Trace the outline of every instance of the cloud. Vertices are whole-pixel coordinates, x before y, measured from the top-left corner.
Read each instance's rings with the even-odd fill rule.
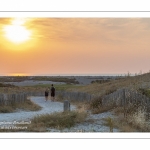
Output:
[[[75,40],[91,40],[97,36],[95,33],[96,33],[96,30],[93,28],[95,28],[92,23],[92,19],[78,18],[57,18],[59,19],[51,18],[40,18],[36,19],[33,19],[33,21],[31,23],[33,27],[40,31],[40,36],[44,38],[57,39],[72,41]]]
[[[11,20],[11,18],[0,18],[0,25],[2,25],[9,24]]]
[[[26,27],[34,31],[33,38],[38,39],[36,44],[34,48],[27,54],[22,55],[20,60],[15,56],[16,62],[20,61],[23,65],[27,63],[28,68],[24,70],[34,70],[42,71],[42,68],[48,71],[52,67],[54,72],[66,71],[68,70],[76,72],[114,72],[126,72],[131,70],[135,71],[137,70],[139,71],[142,67],[147,69],[150,62],[148,57],[150,54],[149,50],[150,44],[149,40],[150,38],[150,18],[27,18],[26,23]],[[9,19],[0,20],[0,25],[4,25],[9,23]],[[12,61],[11,59],[10,66],[12,66],[13,59]],[[4,49],[3,53],[7,52]],[[11,54],[10,59],[13,58]],[[15,69],[15,62],[13,66]],[[55,69],[53,67],[55,63]],[[8,57],[7,55],[3,58]],[[3,62],[6,60],[4,58]]]

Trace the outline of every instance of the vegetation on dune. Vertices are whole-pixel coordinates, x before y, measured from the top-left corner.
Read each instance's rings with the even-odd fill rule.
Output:
[[[102,80],[100,83],[96,82],[93,83],[82,87],[83,88],[77,89],[76,89],[77,91],[84,92],[96,95],[104,95],[108,91],[112,90],[116,90],[124,87],[130,87],[134,89],[138,89],[142,87],[147,88],[145,87],[150,87],[150,73],[147,73],[145,74],[134,76],[128,76],[116,79],[115,80],[113,79],[108,82],[105,82],[105,81],[102,83],[101,84]]]
[[[146,115],[149,110],[145,110],[145,108],[140,105],[139,108],[136,104],[136,106],[132,105],[127,108],[127,113],[128,113],[127,117],[124,117],[124,109],[123,107],[109,106],[102,106],[102,96],[110,94],[119,89],[127,87],[134,89],[147,96],[150,97],[150,89],[149,91],[150,83],[150,73],[145,73],[147,74],[143,74],[135,76],[126,76],[125,78],[121,78],[118,80],[111,80],[108,82],[95,82],[91,84],[80,88],[80,92],[90,93],[91,94],[95,96],[95,98],[89,103],[88,107],[92,112],[93,113],[99,113],[107,111],[115,111],[115,113],[117,116],[117,117],[112,119],[114,128],[115,127],[117,127],[123,132],[138,132],[136,131],[143,132],[148,132],[150,131],[150,127]],[[106,119],[107,125],[110,120],[111,119]]]
[[[71,128],[73,126],[77,123],[79,123],[84,122],[87,115],[85,112],[71,111],[67,111],[65,112],[57,112],[57,113],[41,115],[33,118],[31,121],[32,122],[28,127],[28,131],[34,132],[45,131],[48,129],[46,128],[52,128],[61,129],[59,130],[66,128]]]
[[[21,82],[22,81],[27,80],[30,78],[27,76],[4,76],[0,77],[0,82]]]
[[[94,98],[91,102],[90,101],[88,107],[91,111],[93,114],[97,114],[109,111],[114,109],[115,107],[115,105],[107,106],[102,106],[102,97],[98,97]]]
[[[77,89],[81,87],[82,87],[84,86],[73,84],[56,84],[54,85],[57,91],[63,91],[71,89]],[[28,87],[39,88],[45,88],[43,89],[48,88],[49,88],[52,86],[49,84],[40,84],[31,86]]]
[[[64,78],[60,79],[53,78],[53,81],[58,82],[64,82],[69,83],[69,84],[55,85],[56,90],[61,91],[74,91],[86,93],[93,95],[94,97],[91,101],[87,103],[81,102],[77,102],[72,101],[72,104],[75,104],[81,111],[83,104],[85,110],[89,110],[93,113],[99,113],[112,110],[116,115],[116,118],[106,118],[104,119],[105,123],[105,125],[110,126],[110,131],[112,131],[112,128],[115,127],[119,128],[122,132],[135,132],[139,131],[144,132],[150,131],[150,128],[147,120],[145,114],[145,110],[141,107],[138,109],[132,105],[127,109],[128,116],[124,117],[124,107],[108,106],[103,107],[102,104],[102,100],[103,96],[108,95],[114,92],[118,89],[124,88],[125,87],[129,87],[137,90],[143,94],[149,97],[150,97],[150,89],[149,91],[150,83],[150,73],[144,73],[146,74],[142,74],[134,76],[130,76],[130,74],[129,74],[125,77],[120,78],[116,79],[111,79],[103,81],[96,81],[91,83],[91,84],[83,86],[77,85],[76,84],[74,79],[68,79]],[[29,131],[46,131],[46,128],[56,128],[58,129],[69,128],[77,123],[79,123],[85,120],[86,116],[87,116],[86,111],[74,112],[70,112],[56,113],[52,114],[48,114],[37,117],[32,120],[32,124],[28,127]],[[44,92],[45,88],[50,87],[49,83],[44,85],[40,84],[35,86],[29,87],[11,87],[9,91],[18,89],[24,91],[40,91]],[[37,77],[33,79],[40,80],[48,80],[52,81],[52,77],[47,79],[44,77]],[[4,87],[0,89],[2,91],[3,91],[9,87]],[[60,100],[61,102],[61,99],[57,99]]]
[[[43,81],[47,81],[60,82],[64,82],[68,84],[79,84],[78,80],[77,82],[75,78],[71,78],[60,76],[56,77],[58,76],[54,77],[55,76],[52,77],[48,76],[46,77],[42,76],[38,76],[36,77],[32,77],[32,80]]]
[[[110,82],[112,79],[107,80],[109,79],[100,79],[102,80],[97,80],[91,81],[92,84],[95,83],[103,84],[104,83]]]
[[[25,102],[21,103],[13,103],[10,105],[8,105],[0,106],[0,113],[8,113],[17,111],[19,109],[33,111],[37,111],[41,109],[42,108],[38,105],[34,103],[30,100],[26,100]]]
[[[15,85],[9,84],[0,83],[0,87],[17,87]]]
[[[5,77],[0,77],[0,82],[19,82],[27,80],[31,80],[42,81],[47,81],[60,82],[64,82],[68,84],[79,84],[78,80],[77,82],[76,79],[72,77],[72,78],[60,76],[30,76],[32,77],[28,76],[3,76]]]
[[[26,125],[26,129],[21,129],[21,127],[24,127],[24,125],[16,125],[18,129],[8,130],[10,129],[1,129],[0,131],[3,132],[17,132],[21,131],[30,132],[47,132],[48,130],[47,131],[48,127],[50,132],[51,129],[50,128],[53,128],[61,130],[65,128],[70,128],[76,124],[76,123],[80,123],[84,122],[86,117],[87,117],[87,113],[82,111],[83,112],[73,111],[68,111],[64,112],[56,112],[52,114],[46,114],[35,117],[31,120],[31,124]],[[20,130],[19,128],[20,127]]]
[[[140,88],[139,91],[143,94],[149,97],[150,97],[150,89],[148,88],[149,89]]]
[[[106,126],[108,126],[110,128],[110,132],[113,132],[114,124],[114,122],[112,118],[110,117],[106,117],[108,118],[103,118],[104,122],[103,124]]]
[[[150,130],[149,121],[146,119],[145,110],[144,111],[141,107],[141,109],[136,109],[132,107],[134,110],[134,111],[132,110],[131,112],[129,111],[127,116],[125,118],[124,115],[124,109],[123,107],[119,107],[115,109],[114,110],[116,117],[117,118],[113,118],[114,126],[115,127],[119,128],[121,132],[149,132]]]
[[[31,120],[32,124],[32,126],[34,126],[35,127],[43,124],[44,126],[48,128],[48,127],[60,129],[73,127],[72,126],[76,124],[74,123],[79,123],[83,121],[84,121],[84,120],[86,116],[85,112],[84,114],[83,112],[82,114],[75,111],[71,111],[69,112],[65,112],[50,114],[43,115],[38,117],[35,117],[35,118]]]

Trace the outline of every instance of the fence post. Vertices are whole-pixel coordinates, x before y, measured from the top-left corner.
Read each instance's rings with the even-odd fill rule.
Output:
[[[65,100],[64,103],[64,111],[70,111],[70,104],[68,100]]]
[[[126,97],[125,93],[126,95],[125,90],[124,88],[123,93],[123,99],[124,111],[124,119],[126,116]]]

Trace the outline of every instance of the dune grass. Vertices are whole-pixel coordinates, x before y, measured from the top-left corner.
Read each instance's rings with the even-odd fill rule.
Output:
[[[1,129],[0,132],[48,132],[50,131],[50,128],[54,128],[60,130],[60,131],[64,129],[65,128],[70,128],[74,126],[75,124],[84,122],[88,115],[86,106],[86,102],[83,106],[83,103],[81,102],[77,102],[73,101],[75,102],[71,102],[74,106],[75,104],[77,108],[78,109],[74,111],[56,112],[51,114],[47,114],[39,115],[35,117],[31,120],[31,124],[27,125],[26,124],[27,129],[12,129],[14,130],[6,129]],[[15,125],[18,127],[24,127],[24,125]],[[19,108],[18,106],[17,108]],[[48,128],[49,130],[47,130]]]
[[[61,91],[63,91],[71,88],[72,89],[76,89],[77,87],[77,89],[83,86],[79,85],[73,84],[56,84],[54,85],[56,89],[56,90]],[[49,84],[39,84],[37,85],[29,86],[27,87],[40,88],[49,88],[52,86]]]
[[[114,122],[112,118],[110,117],[106,117],[108,118],[103,118],[104,122],[104,125],[109,127],[110,128],[110,132],[113,132],[114,124]]]
[[[111,119],[112,119],[113,123],[113,127],[115,127],[119,128],[121,132],[148,132],[150,131],[150,127],[147,121],[146,122],[145,114],[146,112],[142,110],[138,109],[128,108],[127,112],[128,114],[126,118],[124,118],[124,108],[114,106],[104,107],[101,105],[102,96],[109,94],[114,91],[120,88],[127,87],[129,87],[138,90],[147,96],[150,97],[150,88],[149,90],[150,84],[150,73],[146,73],[146,74],[135,76],[128,76],[124,78],[118,80],[114,80],[110,81],[107,83],[94,83],[81,88],[80,87],[80,91],[81,91],[95,95],[95,98],[90,102],[88,107],[91,111],[93,113],[101,113],[107,111],[115,111],[115,116],[116,114],[117,118],[106,118],[105,119],[107,125],[110,126]]]
[[[124,109],[123,107],[119,107],[115,109],[114,108],[114,112],[117,117],[117,118],[114,119],[114,126],[115,126],[120,129],[121,132],[149,132],[150,130],[149,122],[147,121],[146,117],[146,113],[144,109],[142,107],[138,109],[136,109],[131,106],[130,107],[127,111],[127,115],[125,117],[124,114]],[[132,111],[130,111],[128,110],[132,109]]]
[[[58,82],[62,82],[69,83],[78,84],[78,80],[77,82],[76,79],[72,77],[73,78],[69,78],[64,76],[32,76],[32,78],[31,78],[27,76],[5,76],[0,78],[0,82],[19,82],[27,80],[31,80],[42,81],[49,81]]]
[[[80,83],[79,82],[75,80],[77,79],[73,78],[70,78],[62,76],[51,76],[53,77],[49,76],[50,77],[44,76],[46,77],[42,76],[35,76],[37,77],[33,77],[32,80],[43,81],[47,81],[60,82],[64,82],[68,84],[73,84],[71,83],[76,84]]]
[[[56,112],[52,114],[45,114],[34,117],[31,121],[31,124],[25,125],[27,126],[17,124],[16,126],[18,129],[9,130],[11,129],[0,129],[0,132],[47,132],[49,131],[50,133],[51,128],[54,128],[60,130],[60,131],[65,128],[69,128],[73,127],[76,123],[80,123],[84,122],[86,117],[87,117],[87,113],[82,111],[78,112],[79,111],[67,111],[65,112]],[[21,129],[21,128],[25,128],[26,129]]]
[[[37,111],[41,109],[41,107],[31,101],[32,100],[27,99],[25,102],[21,103],[14,103],[10,105],[8,105],[0,106],[0,113],[9,113],[17,111],[18,109],[25,110],[33,111]]]
[[[28,131],[33,132],[39,132],[41,131],[46,132],[47,130],[47,128],[53,128],[61,130],[65,128],[70,128],[76,124],[77,123],[85,122],[84,121],[87,115],[88,114],[84,112],[72,111],[67,111],[65,112],[56,112],[52,114],[48,114],[42,115],[35,117],[31,120],[31,124],[28,127]]]
[[[134,76],[126,76],[126,77],[115,80],[113,79],[108,82],[100,83],[95,83],[84,86],[78,89],[76,89],[77,91],[84,92],[95,95],[99,96],[100,95],[106,95],[104,94],[108,92],[107,91],[113,90],[117,90],[117,89],[125,87],[129,87],[134,89],[138,89],[144,86],[144,88],[149,87],[150,87],[150,73],[145,73],[145,74]],[[69,90],[71,90],[70,88]]]

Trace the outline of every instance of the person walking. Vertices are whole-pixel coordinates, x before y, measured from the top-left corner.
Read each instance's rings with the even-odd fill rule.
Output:
[[[53,84],[51,86],[51,98],[53,102],[55,99],[55,88]]]
[[[48,99],[48,97],[49,93],[47,88],[45,91],[45,101],[49,100]]]

